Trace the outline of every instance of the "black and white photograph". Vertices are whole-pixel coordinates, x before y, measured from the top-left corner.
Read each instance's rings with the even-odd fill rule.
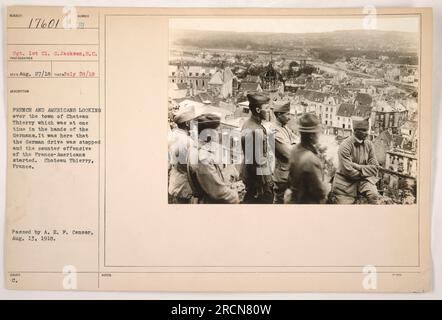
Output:
[[[168,83],[169,105],[169,147],[168,194],[169,203],[290,204],[413,204],[417,203],[419,82],[419,17],[348,17],[319,19],[305,17],[248,19],[234,18],[170,19],[170,47]]]

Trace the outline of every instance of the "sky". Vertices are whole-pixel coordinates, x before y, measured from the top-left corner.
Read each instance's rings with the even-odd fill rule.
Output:
[[[386,16],[362,17],[341,17],[331,18],[329,16],[326,18],[310,18],[306,17],[292,18],[278,17],[277,19],[273,18],[216,18],[178,18],[170,19],[169,25],[173,29],[201,30],[214,31],[262,32],[293,33],[327,32],[339,30],[349,30],[372,29],[388,31],[419,32],[419,17],[415,16],[385,17]]]

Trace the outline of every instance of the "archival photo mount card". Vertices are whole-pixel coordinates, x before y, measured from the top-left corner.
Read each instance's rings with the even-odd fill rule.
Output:
[[[431,187],[431,162],[432,8],[276,9],[187,9],[11,6],[7,10],[6,58],[8,141],[5,284],[11,290],[76,290],[281,292],[423,292],[431,290],[432,277],[430,247]]]

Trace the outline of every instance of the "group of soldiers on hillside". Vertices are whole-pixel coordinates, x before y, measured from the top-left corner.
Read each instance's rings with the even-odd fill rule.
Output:
[[[240,172],[222,161],[222,148],[216,136],[221,120],[218,115],[211,113],[196,115],[192,109],[180,110],[173,119],[177,127],[171,131],[169,138],[169,203],[210,203],[281,204],[285,203],[306,204],[317,204],[326,203],[349,204],[359,202],[362,197],[366,203],[377,204],[379,196],[376,185],[379,166],[374,153],[373,144],[368,139],[369,123],[368,119],[353,120],[353,133],[340,144],[338,152],[339,164],[333,177],[329,180],[324,173],[324,163],[321,158],[318,146],[318,140],[321,130],[320,122],[315,114],[305,113],[298,119],[299,138],[287,125],[292,117],[289,102],[274,103],[273,112],[276,120],[271,129],[264,125],[265,114],[269,104],[269,98],[260,93],[247,95],[249,103],[250,116],[243,124],[241,130],[242,162]],[[197,134],[192,134],[191,123],[196,124]]]

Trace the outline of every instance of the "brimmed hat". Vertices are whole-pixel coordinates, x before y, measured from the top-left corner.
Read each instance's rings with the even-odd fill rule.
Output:
[[[369,118],[353,118],[353,129],[355,130],[359,129],[368,130],[369,128]]]
[[[321,130],[320,123],[316,115],[314,114],[309,113],[305,113],[299,118],[298,125],[298,131],[301,132],[307,132],[313,133],[320,132]]]
[[[198,126],[198,131],[200,132],[206,129],[214,129],[218,128],[221,122],[221,116],[215,113],[207,113],[199,116],[196,119]]]
[[[196,116],[196,112],[195,114],[194,108],[190,107],[186,107],[188,108],[181,108],[175,115],[173,119],[175,123],[179,124],[184,122],[189,121],[195,118]]]
[[[266,96],[262,94],[256,93],[252,93],[254,94],[247,94],[247,96],[249,103],[249,108],[255,108],[259,107],[264,104],[266,104],[268,103],[270,99]]]

